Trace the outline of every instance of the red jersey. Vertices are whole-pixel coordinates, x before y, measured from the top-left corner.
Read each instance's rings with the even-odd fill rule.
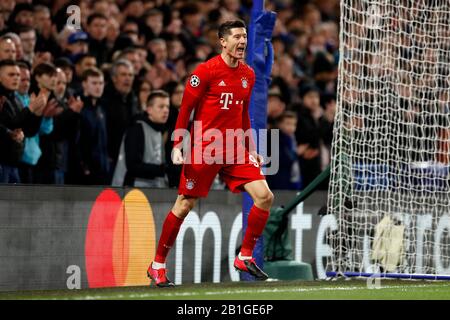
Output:
[[[255,82],[255,74],[252,68],[243,62],[239,61],[237,67],[231,67],[226,64],[221,55],[218,55],[199,65],[195,70],[187,81],[176,125],[176,129],[187,129],[192,110],[195,110],[194,121],[201,121],[194,125],[195,131],[191,129],[191,146],[195,144],[199,144],[204,148],[215,140],[209,141],[201,137],[201,132],[204,136],[209,129],[218,129],[222,134],[224,142],[226,138],[225,134],[227,129],[243,129],[244,131],[251,128],[248,109],[252,90]],[[177,145],[182,139],[176,139],[174,145]],[[253,148],[252,141],[250,146]],[[201,126],[197,125],[201,122]]]

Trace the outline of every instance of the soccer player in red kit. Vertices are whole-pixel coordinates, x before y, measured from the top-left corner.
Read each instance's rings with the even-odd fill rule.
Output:
[[[217,148],[210,154],[203,153],[201,161],[188,159],[184,149],[182,153],[182,137],[175,137],[172,159],[174,164],[183,164],[178,195],[176,202],[164,221],[154,261],[150,264],[147,273],[157,286],[164,287],[175,285],[166,277],[166,258],[170,249],[174,243],[183,220],[194,206],[198,197],[206,197],[215,177],[218,173],[232,192],[247,191],[255,202],[249,213],[247,227],[239,255],[235,258],[234,266],[238,271],[247,272],[260,280],[265,280],[269,277],[256,265],[252,253],[257,240],[261,235],[267,221],[273,200],[273,195],[268,186],[261,170],[263,159],[257,154],[251,137],[248,148],[244,146],[245,139],[238,135],[237,142],[230,147],[228,143],[222,143],[223,149]],[[201,134],[213,130],[222,134],[224,140],[237,132],[251,129],[248,106],[255,79],[255,74],[252,68],[243,62],[247,41],[246,27],[244,22],[238,20],[223,23],[219,28],[218,33],[222,49],[221,54],[214,57],[198,66],[187,81],[175,129],[187,129],[192,109],[195,113],[194,118],[194,130],[191,130],[191,149],[206,151],[212,142]],[[211,159],[220,159],[227,161],[216,161],[211,164]],[[191,154],[195,159],[196,155],[195,150]]]

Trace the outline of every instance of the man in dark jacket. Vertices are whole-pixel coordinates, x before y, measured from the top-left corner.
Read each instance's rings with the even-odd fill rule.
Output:
[[[137,96],[133,93],[132,88],[134,77],[134,70],[132,64],[126,60],[118,60],[113,65],[110,73],[112,81],[106,87],[102,98],[105,109],[108,141],[108,153],[109,157],[112,162],[112,168],[114,168],[119,152],[121,141],[126,129],[131,125],[133,117],[140,113],[140,109]]]
[[[24,108],[18,101],[15,96],[15,92],[18,88],[20,83],[20,69],[16,62],[9,60],[2,60],[0,63],[0,183],[18,183],[20,180],[17,167],[22,157],[24,145],[23,142],[25,136],[28,137],[35,135],[38,131],[40,127],[42,115],[47,105],[48,91],[41,90],[38,96],[32,95],[30,98],[29,108]]]
[[[169,114],[170,101],[169,96],[165,91],[159,90],[155,90],[149,95],[147,108],[143,115],[138,116],[133,124],[126,132],[122,143],[113,181],[113,185],[117,186],[124,185],[129,186],[162,188],[168,186],[166,171],[165,149],[164,145],[167,138],[165,124],[167,121]]]
[[[83,184],[98,185],[103,185],[110,184],[111,179],[110,168],[110,161],[108,157],[107,143],[108,141],[107,136],[105,112],[100,99],[103,93],[104,87],[104,77],[102,72],[96,68],[92,68],[85,71],[82,77],[83,94],[82,98],[84,105],[81,115],[79,147],[83,180]]]

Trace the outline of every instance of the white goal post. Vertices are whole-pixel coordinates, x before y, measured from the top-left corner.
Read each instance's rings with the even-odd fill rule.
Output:
[[[450,279],[450,27],[450,0],[341,0],[340,49],[337,113],[335,121],[328,205],[328,212],[335,220],[335,227],[327,231],[327,242],[332,252],[327,261],[327,276],[373,276],[407,278]]]

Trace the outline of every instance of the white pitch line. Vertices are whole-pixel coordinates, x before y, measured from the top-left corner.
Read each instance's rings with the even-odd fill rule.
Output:
[[[277,288],[273,289],[249,289],[233,290],[217,291],[195,292],[156,293],[130,294],[92,295],[77,299],[95,300],[113,298],[127,298],[129,299],[159,297],[191,297],[202,295],[208,295],[212,296],[217,295],[240,294],[251,293],[251,294],[266,293],[286,293],[324,291],[345,291],[362,290],[367,289],[366,287],[356,286],[351,287],[325,287],[303,288],[287,288],[281,289]],[[426,285],[414,285],[402,286],[383,286],[379,289],[368,289],[371,290],[394,289],[422,288],[430,286]]]

